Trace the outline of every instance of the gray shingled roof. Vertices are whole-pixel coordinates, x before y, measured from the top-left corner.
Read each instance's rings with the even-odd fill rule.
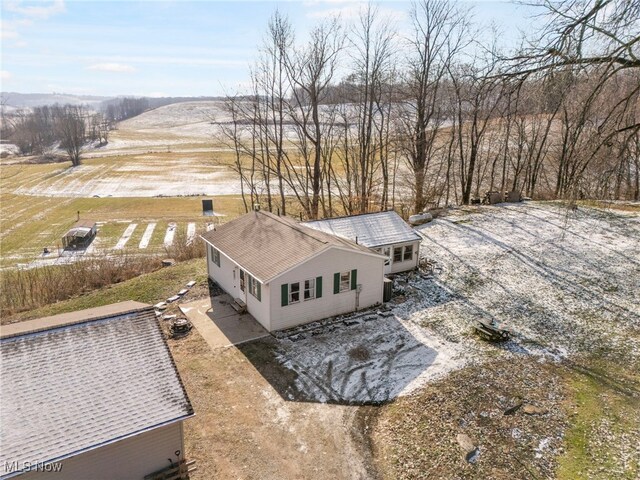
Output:
[[[0,343],[2,378],[0,389],[0,475],[5,474],[5,462],[42,462],[65,458],[193,415],[193,410],[185,391],[152,307],[144,307],[95,319],[83,320],[76,315],[69,324],[63,315],[49,318],[44,324],[55,325],[43,330],[38,328],[39,321],[34,323],[35,331],[3,333]]]
[[[363,245],[303,226],[288,218],[279,216],[266,212],[259,211],[246,214],[203,234],[202,238],[213,245],[261,281],[265,283],[323,250],[332,247],[346,248],[362,254],[379,255]]]
[[[382,212],[340,217],[303,223],[305,226],[350,240],[358,239],[358,243],[371,248],[419,240],[421,238],[394,210]]]

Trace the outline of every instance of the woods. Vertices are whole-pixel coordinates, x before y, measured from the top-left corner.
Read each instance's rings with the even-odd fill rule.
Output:
[[[108,141],[109,132],[112,127],[112,123],[106,120],[102,114],[88,111],[85,107],[77,105],[54,105],[50,106],[33,107],[30,111],[21,111],[12,116],[10,120],[4,120],[3,124],[6,130],[6,137],[18,147],[20,154],[25,155],[38,155],[45,156],[51,154],[58,148],[66,153],[73,166],[81,164],[81,155],[84,145],[89,142],[94,142],[98,145],[105,145]]]
[[[640,61],[640,2],[604,0],[586,1],[538,2],[540,13],[546,15],[547,23],[517,48],[499,48],[495,33],[473,22],[473,14],[455,2],[421,0],[411,5],[409,33],[400,34],[394,24],[373,5],[363,6],[357,20],[324,19],[311,30],[306,40],[298,39],[288,19],[278,12],[272,14],[258,60],[252,70],[250,95],[228,95],[226,103],[231,120],[223,126],[225,141],[235,153],[233,167],[243,185],[243,199],[246,210],[257,203],[271,211],[286,212],[292,205],[308,219],[397,208],[407,213],[419,212],[430,206],[466,204],[492,190],[515,191],[532,198],[584,198],[639,199]]]

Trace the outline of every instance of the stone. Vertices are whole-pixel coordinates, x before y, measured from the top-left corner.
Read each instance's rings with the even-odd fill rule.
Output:
[[[530,404],[527,404],[522,407],[522,410],[525,414],[530,415],[541,415],[546,413],[546,410],[545,410],[541,408]]]
[[[456,439],[462,451],[463,451],[465,460],[473,464],[477,458],[479,452],[478,448],[473,440],[466,434],[461,433],[456,436]]]
[[[522,406],[522,403],[519,403],[512,407],[511,407],[504,411],[504,415],[506,415],[506,416],[515,414]]]

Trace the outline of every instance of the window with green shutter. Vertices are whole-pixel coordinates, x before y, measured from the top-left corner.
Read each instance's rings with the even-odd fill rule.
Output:
[[[351,271],[340,272],[334,274],[334,294],[345,292],[354,289],[354,281],[356,269]]]
[[[288,304],[288,284],[282,284],[281,287],[281,306],[287,306]]]
[[[220,267],[220,252],[216,248],[211,245],[209,245],[209,249],[211,260],[211,261],[219,267]]]

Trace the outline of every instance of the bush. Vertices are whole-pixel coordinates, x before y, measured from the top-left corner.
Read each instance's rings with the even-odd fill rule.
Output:
[[[178,232],[173,244],[169,247],[165,247],[165,251],[167,258],[171,258],[179,262],[190,260],[196,258],[201,258],[205,257],[206,253],[204,241],[202,241],[197,235],[193,240],[189,241],[184,233]]]
[[[85,259],[66,265],[38,267],[33,269],[13,270],[3,271],[1,277],[2,295],[0,299],[0,309],[3,316],[33,309],[73,297],[103,287],[124,281],[142,274],[151,272],[161,267],[161,263],[159,257],[139,256],[134,256],[123,254],[116,257],[112,256],[106,257]]]

